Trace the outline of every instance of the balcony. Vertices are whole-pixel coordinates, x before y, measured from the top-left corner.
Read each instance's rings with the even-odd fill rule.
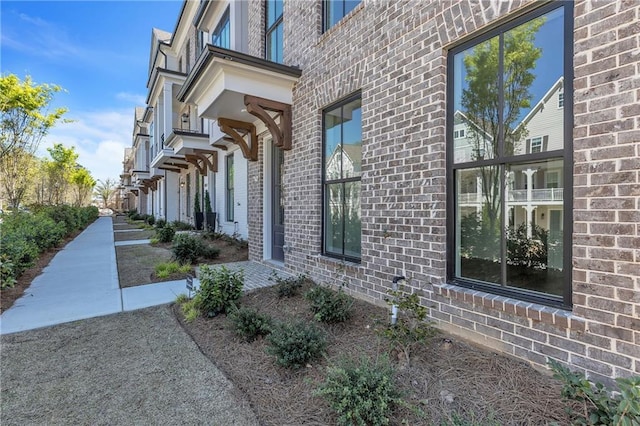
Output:
[[[167,147],[172,149],[174,154],[180,155],[191,154],[195,150],[206,150],[210,149],[209,142],[209,135],[196,130],[173,128],[171,133],[166,140],[164,145]]]
[[[257,160],[256,121],[261,121],[273,136],[274,144],[285,149],[291,149],[291,108],[293,87],[302,73],[299,69],[271,62],[235,51],[207,45],[201,54],[178,94],[178,101],[197,105],[200,117],[218,121],[219,128],[228,136],[227,140],[240,146],[245,157],[250,160]]]

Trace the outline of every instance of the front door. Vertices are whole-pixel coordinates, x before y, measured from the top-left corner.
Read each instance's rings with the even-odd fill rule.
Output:
[[[272,258],[273,260],[284,261],[284,207],[282,191],[282,172],[284,164],[284,159],[283,150],[273,145],[272,148],[272,180],[271,184],[272,194]]]

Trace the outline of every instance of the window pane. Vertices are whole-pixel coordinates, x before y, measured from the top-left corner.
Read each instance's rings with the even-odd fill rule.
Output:
[[[362,0],[325,0],[324,4],[325,12],[325,18],[324,29],[325,31],[332,27],[358,5]]]
[[[500,167],[495,166],[456,170],[456,247],[455,270],[456,276],[495,283],[501,283],[501,252],[500,237],[502,228],[501,223]]]
[[[559,93],[563,92],[563,43],[558,41],[564,40],[563,7],[528,22],[509,31],[504,34],[504,111],[505,155],[514,155],[563,149],[564,145],[564,119],[562,110],[557,108]],[[527,150],[527,138],[546,134],[549,140],[545,147],[541,145],[539,151]]]
[[[340,179],[342,175],[342,157],[341,145],[342,115],[341,117],[342,108],[340,107],[326,112],[324,117],[325,123],[325,180],[331,180]]]
[[[361,182],[345,182],[344,195],[345,232],[344,247],[345,255],[352,257],[361,257],[361,237],[360,194]]]
[[[331,253],[343,255],[343,204],[343,183],[326,185],[325,202],[325,251]]]
[[[283,63],[283,26],[281,22],[279,25],[275,27],[272,31],[268,33],[267,38],[267,59],[274,62]]]
[[[499,67],[499,37],[494,37],[454,56],[453,84],[454,88],[454,131],[464,131],[464,137],[460,137],[454,140],[454,162],[458,163],[493,158],[497,157],[499,126],[498,118],[499,104],[498,71]]]
[[[342,177],[345,178],[360,176],[361,172],[362,131],[361,106],[361,99],[358,99],[343,106],[343,118]]]
[[[229,14],[228,9],[221,19],[216,28],[212,34],[212,44],[215,46],[228,49],[230,48],[230,25]]]
[[[561,158],[544,162],[520,164],[512,164],[507,167],[506,192],[508,225],[507,230],[507,285],[551,294],[562,295],[563,285],[563,162]]]
[[[266,5],[267,9],[267,27],[271,27],[282,14],[282,0],[268,0]]]

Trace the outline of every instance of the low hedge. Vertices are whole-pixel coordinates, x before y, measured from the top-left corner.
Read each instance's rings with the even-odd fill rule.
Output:
[[[32,213],[20,212],[3,215],[0,234],[0,284],[2,288],[14,286],[16,280],[24,270],[33,265],[41,253],[60,244],[67,237],[77,230],[83,229],[98,217],[98,209],[94,207],[46,206],[32,206]]]

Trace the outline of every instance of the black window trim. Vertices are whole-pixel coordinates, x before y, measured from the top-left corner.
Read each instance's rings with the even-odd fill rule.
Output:
[[[557,1],[545,4],[511,20],[498,25],[476,37],[466,37],[464,42],[449,48],[447,54],[447,89],[446,96],[449,101],[454,99],[453,84],[454,56],[458,53],[554,10],[564,7],[564,56],[563,60],[564,70],[564,149],[516,156],[505,156],[492,159],[478,160],[455,164],[453,160],[453,102],[447,102],[446,157],[447,170],[446,175],[447,190],[446,195],[447,212],[446,227],[447,231],[446,274],[447,282],[461,287],[478,290],[497,295],[568,310],[572,310],[572,275],[573,193],[573,92],[572,88],[573,76],[573,30],[574,22],[573,3],[569,1]],[[467,278],[455,277],[455,193],[455,170],[475,167],[538,161],[561,157],[563,161],[564,197],[563,227],[564,231],[563,250],[563,296],[555,296],[529,290],[488,283]],[[498,152],[503,153],[502,141],[499,141]],[[503,237],[501,250],[505,250],[505,241]]]
[[[362,252],[360,257],[349,256],[344,254],[344,243],[343,246],[343,255],[327,251],[325,239],[326,232],[325,228],[326,220],[325,201],[326,203],[326,189],[327,183],[325,169],[326,164],[325,141],[325,113],[330,110],[343,106],[357,99],[362,100],[362,91],[358,90],[325,107],[321,110],[322,120],[322,169],[321,167],[322,179],[321,202],[322,210],[321,219],[322,223],[321,230],[321,252],[324,256],[358,264],[362,262]],[[361,175],[356,177],[338,179],[330,181],[330,183],[338,183],[361,182]],[[344,238],[344,219],[342,233]]]
[[[279,25],[283,25],[284,3],[282,12],[278,18],[274,22],[270,27],[268,24],[268,16],[269,6],[270,0],[266,0],[265,3],[265,38],[264,36],[265,43],[264,58],[270,61],[277,62],[269,57],[269,37],[272,33],[277,31]],[[284,59],[284,43],[282,46],[283,54]]]

